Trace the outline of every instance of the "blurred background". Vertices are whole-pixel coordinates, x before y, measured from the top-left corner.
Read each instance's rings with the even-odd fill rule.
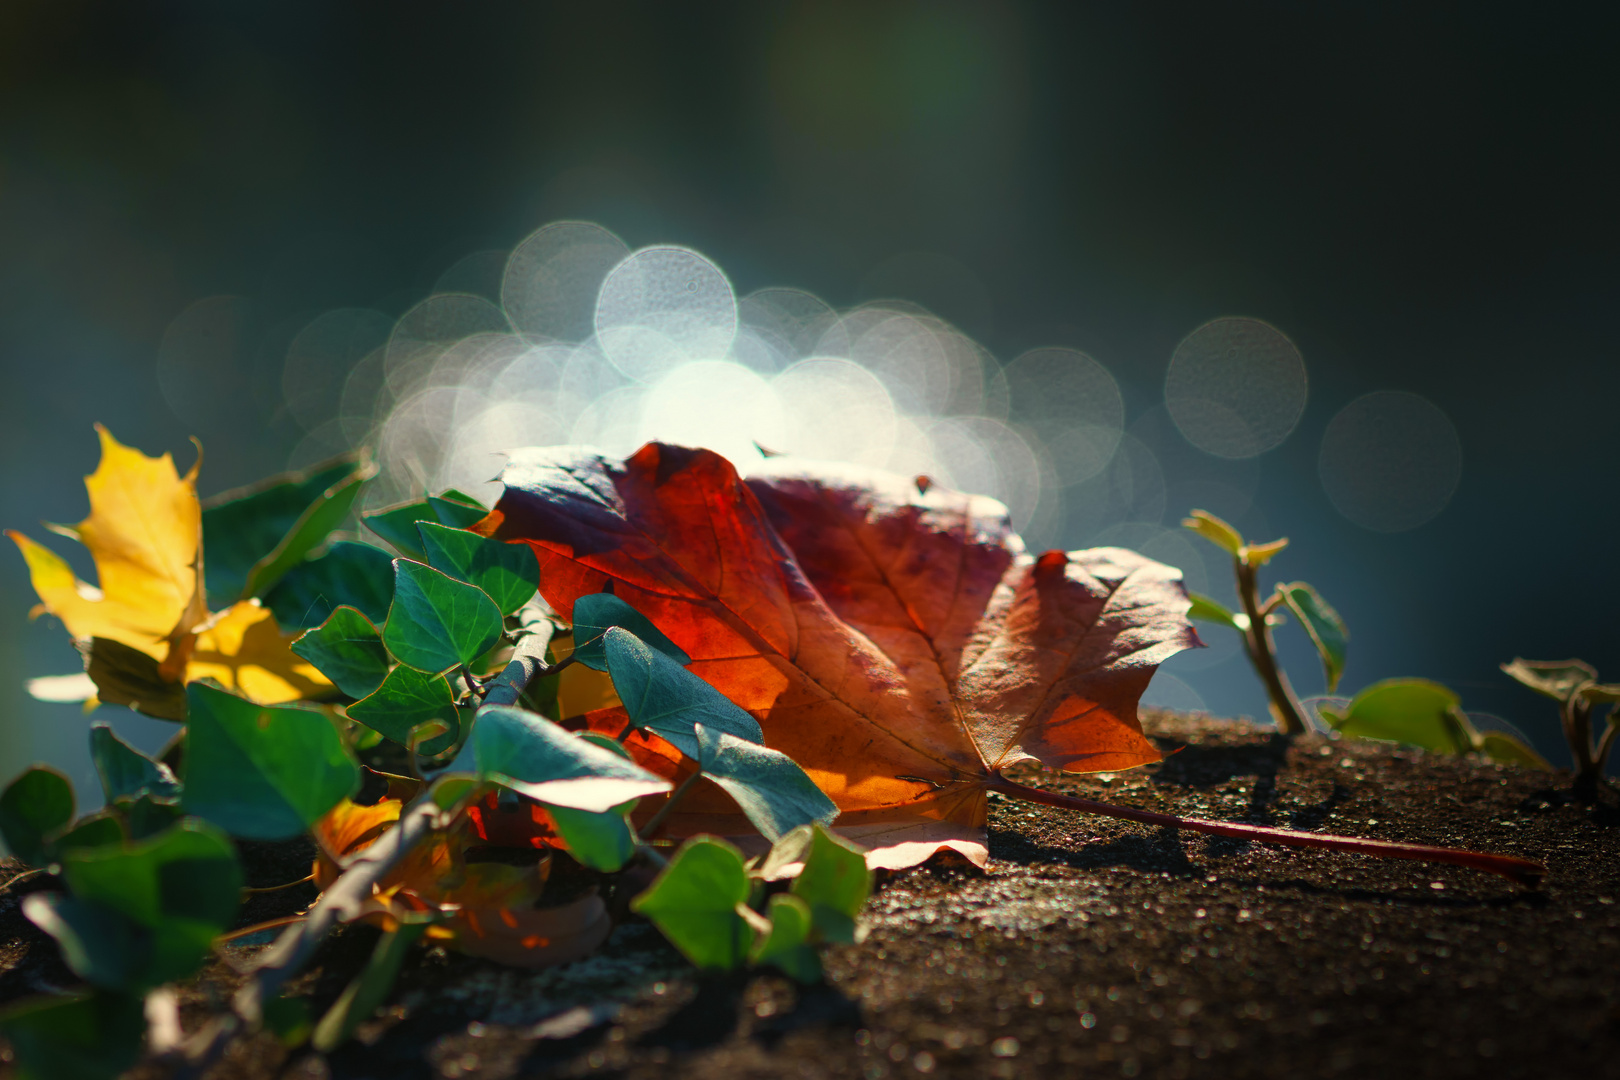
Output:
[[[586,439],[622,453],[649,435],[714,445],[748,468],[754,444],[928,474],[1006,500],[1033,547],[1123,544],[1182,567],[1191,586],[1232,603],[1229,564],[1177,523],[1195,505],[1223,514],[1254,539],[1291,538],[1268,580],[1311,580],[1353,632],[1344,692],[1397,674],[1437,678],[1459,691],[1468,710],[1506,717],[1556,763],[1567,763],[1553,706],[1498,673],[1502,660],[1580,656],[1620,679],[1616,319],[1620,264],[1615,203],[1615,17],[1600,7],[827,3],[728,5],[313,3],[226,5],[7,0],[0,21],[0,524],[43,536],[38,521],[79,521],[101,421],[126,443],[188,463],[202,440],[204,496],[367,442],[385,465],[372,502],[453,481],[487,500],[502,447]],[[34,600],[21,557],[0,553],[0,774],[50,760],[93,792],[78,707],[31,701],[23,679],[78,667],[61,627],[26,615]],[[1209,649],[1171,660],[1148,693],[1161,705],[1263,718],[1265,697],[1229,632],[1208,628]],[[1321,693],[1321,670],[1300,630],[1277,633],[1300,694]],[[153,747],[167,725],[105,708],[122,732]],[[82,549],[51,540],[89,578]]]

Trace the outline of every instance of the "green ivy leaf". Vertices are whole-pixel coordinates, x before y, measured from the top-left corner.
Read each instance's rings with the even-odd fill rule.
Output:
[[[364,969],[351,981],[313,1030],[312,1045],[315,1050],[326,1053],[347,1041],[358,1027],[384,1002],[410,949],[428,929],[428,921],[404,923],[380,937]]]
[[[536,595],[539,582],[539,566],[533,549],[526,543],[508,543],[483,537],[475,533],[421,521],[417,527],[428,563],[436,569],[456,579],[475,586],[488,595],[504,615],[514,614]]]
[[[364,482],[377,471],[365,454],[356,452],[315,466],[308,470],[275,476],[251,487],[227,492],[204,503],[202,518],[204,539],[206,588],[216,607],[265,592],[344,521]]]
[[[139,984],[139,972],[145,964],[149,946],[138,926],[121,913],[100,903],[58,893],[37,892],[24,897],[21,906],[24,916],[55,940],[68,967],[91,984],[106,989],[138,992],[148,988]]]
[[[131,976],[136,986],[151,987],[191,974],[209,954],[213,939],[232,923],[239,905],[242,876],[233,846],[222,832],[205,822],[188,819],[153,837],[112,848],[81,849],[63,854],[62,874],[74,898],[115,911],[143,930],[138,970]]]
[[[140,1059],[146,1027],[142,998],[119,994],[93,993],[69,997],[32,998],[0,1014],[0,1028],[10,1041],[17,1060],[16,1080],[111,1080],[131,1068]]]
[[[604,636],[609,627],[619,627],[628,631],[644,643],[683,666],[691,662],[691,657],[673,643],[643,615],[621,599],[609,593],[597,593],[579,597],[574,603],[572,628],[574,644],[574,655],[578,661],[598,671],[607,671]]]
[[[1481,732],[1479,739],[1479,750],[1494,762],[1523,766],[1548,771],[1552,769],[1551,764],[1531,747],[1514,735],[1498,731]]]
[[[451,489],[441,495],[384,509],[362,516],[363,523],[402,554],[417,561],[426,561],[426,555],[419,543],[418,523],[426,521],[457,529],[468,529],[486,516],[488,511],[472,497]]]
[[[324,623],[338,606],[347,605],[359,611],[375,624],[385,621],[393,598],[394,574],[391,555],[376,546],[350,541],[339,541],[331,544],[322,555],[303,561],[289,570],[279,583],[266,594],[263,601],[283,628],[311,628]]]
[[[1182,525],[1213,543],[1230,554],[1237,556],[1245,545],[1241,534],[1232,526],[1218,517],[1203,510],[1191,510],[1189,516],[1182,521]]]
[[[1579,659],[1556,661],[1535,661],[1516,658],[1510,663],[1501,665],[1501,670],[1528,688],[1560,702],[1566,702],[1586,685],[1597,681],[1597,670],[1591,665]]]
[[[51,851],[46,842],[47,835],[65,828],[75,817],[75,800],[72,785],[65,775],[52,767],[35,765],[14,779],[0,795],[0,833],[11,852],[30,866],[43,867],[49,864]]]
[[[359,699],[364,698],[376,691],[388,674],[389,658],[380,633],[361,611],[347,605],[336,608],[320,626],[308,631],[291,644],[292,651],[307,660],[349,697]]]
[[[459,738],[460,722],[452,688],[446,677],[425,673],[402,664],[392,669],[373,693],[349,706],[346,712],[349,717],[401,745],[408,746],[422,725],[435,723],[443,724],[443,733],[428,736],[417,752],[433,757],[451,747]]]
[[[1474,732],[1461,710],[1458,696],[1443,685],[1423,679],[1391,679],[1376,683],[1358,693],[1341,714],[1325,707],[1319,711],[1328,724],[1345,735],[1399,742],[1442,753],[1458,755],[1474,749]]]
[[[59,858],[65,853],[72,850],[122,844],[129,836],[118,812],[109,809],[80,818],[72,827],[51,839],[47,847],[53,857]],[[144,800],[150,802],[150,796],[142,796]]]
[[[122,816],[127,826],[130,839],[141,840],[158,833],[178,822],[183,816],[181,809],[172,802],[158,802],[148,795],[142,795],[122,808]]]
[[[1344,670],[1348,639],[1348,629],[1336,611],[1322,599],[1312,586],[1304,582],[1295,582],[1277,586],[1287,606],[1300,621],[1316,648],[1323,663],[1327,693],[1333,693]]]
[[[398,558],[395,562],[395,595],[382,635],[388,650],[402,662],[424,671],[440,673],[471,663],[495,645],[503,633],[502,614],[493,602],[478,588],[456,580],[424,564]]]
[[[538,715],[516,707],[491,705],[480,708],[470,742],[478,775],[549,806],[603,813],[644,796],[669,791],[671,783],[622,757],[572,733]]]
[[[790,891],[805,902],[811,910],[817,940],[852,943],[857,940],[855,920],[870,894],[872,879],[863,852],[818,823],[809,828],[810,834],[804,868],[794,881]]]
[[[302,833],[359,786],[359,769],[330,718],[318,709],[298,706],[263,707],[205,682],[188,685],[189,715],[183,763],[182,807],[242,838],[281,839]]]
[[[765,914],[771,925],[770,932],[757,940],[750,960],[757,965],[771,964],[800,983],[809,984],[819,981],[822,976],[822,968],[815,950],[809,943],[813,926],[812,910],[800,897],[789,894],[777,894],[770,898]]]
[[[1190,619],[1217,623],[1241,632],[1247,631],[1248,620],[1246,615],[1234,613],[1223,605],[1205,596],[1189,592],[1191,607],[1187,614]]]
[[[698,763],[703,774],[726,790],[761,834],[773,842],[795,827],[816,822],[828,824],[838,816],[838,808],[791,758],[780,752],[700,724],[695,728],[699,750]]]
[[[169,767],[148,757],[121,739],[104,720],[91,724],[90,735],[91,756],[108,803],[149,794],[161,798],[172,798],[179,794],[178,782]]]
[[[632,723],[657,733],[694,761],[701,756],[694,725],[701,724],[715,732],[724,732],[751,743],[763,743],[762,730],[752,717],[695,674],[622,627],[610,627],[602,636],[609,675]]]
[[[634,853],[636,841],[625,815],[635,806],[637,800],[631,800],[599,814],[551,804],[547,807],[558,832],[568,847],[570,855],[585,867],[606,873],[612,873],[621,869]]]
[[[740,852],[734,846],[713,837],[697,836],[685,843],[649,889],[631,901],[631,909],[649,919],[697,968],[732,970],[745,960],[753,942],[754,930],[737,909],[747,903],[751,887]]]

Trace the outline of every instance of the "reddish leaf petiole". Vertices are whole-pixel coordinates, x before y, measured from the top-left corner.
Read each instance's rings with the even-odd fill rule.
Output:
[[[1543,864],[1518,857],[1431,846],[1329,835],[1257,825],[1203,820],[1114,805],[1089,799],[1027,787],[996,773],[986,785],[988,789],[1026,802],[1196,832],[1286,846],[1322,848],[1381,857],[1460,865],[1498,874],[1524,885],[1535,887],[1548,872]]]

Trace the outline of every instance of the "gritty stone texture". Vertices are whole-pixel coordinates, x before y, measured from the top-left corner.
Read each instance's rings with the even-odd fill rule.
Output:
[[[1024,782],[1165,812],[1489,850],[1544,859],[1552,874],[1537,891],[1474,871],[1233,842],[1005,801],[992,806],[990,871],[945,863],[887,877],[869,904],[864,942],[827,952],[828,984],[804,989],[773,973],[700,978],[645,924],[627,923],[593,959],[545,972],[522,972],[430,949],[408,965],[391,1001],[353,1042],[326,1057],[283,1049],[266,1035],[240,1043],[214,1074],[220,1080],[284,1078],[735,1077],[1469,1077],[1620,1077],[1620,813],[1612,790],[1587,807],[1568,799],[1569,777],[1309,736],[1289,743],[1252,725],[1154,715],[1147,728],[1171,755],[1164,763],[1128,774],[1081,778],[1028,770]],[[0,998],[72,986],[73,979],[7,893],[0,897]],[[338,934],[296,986],[319,1014],[365,960],[376,931],[355,927]],[[223,1001],[238,977],[221,961],[183,993],[188,1027]],[[296,877],[308,850],[260,845],[248,852],[252,881]],[[309,903],[308,890],[257,897],[246,923]],[[238,963],[258,946],[232,948]]]

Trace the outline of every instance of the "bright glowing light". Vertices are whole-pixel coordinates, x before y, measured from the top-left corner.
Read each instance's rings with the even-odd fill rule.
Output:
[[[757,447],[773,448],[783,445],[786,435],[782,405],[772,384],[750,368],[723,361],[697,361],[674,370],[649,389],[643,405],[639,432],[643,441],[654,440],[712,449],[729,459],[742,470],[763,458]]]
[[[729,281],[717,266],[696,252],[683,247],[664,246],[641,249],[623,260],[607,274],[596,300],[595,328],[602,351],[630,378],[643,382],[656,381],[684,361],[719,359],[727,355],[738,326],[737,302]]]

